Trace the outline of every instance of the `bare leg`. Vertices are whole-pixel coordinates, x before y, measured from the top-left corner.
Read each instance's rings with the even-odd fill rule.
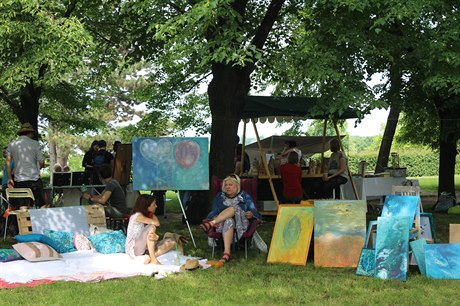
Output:
[[[157,264],[161,264],[156,257],[155,250],[155,244],[158,240],[159,238],[157,234],[155,232],[157,227],[153,226],[152,227],[147,236],[147,246],[149,254],[149,256],[145,258],[144,264],[150,264],[148,263]]]
[[[224,253],[230,254],[231,250],[231,245],[234,233],[234,228],[232,227],[227,230],[229,231],[224,232],[223,235],[224,249]]]
[[[226,220],[227,219],[232,218],[235,214],[235,208],[231,207],[229,207],[224,210],[214,219],[210,221],[211,225],[213,226]]]

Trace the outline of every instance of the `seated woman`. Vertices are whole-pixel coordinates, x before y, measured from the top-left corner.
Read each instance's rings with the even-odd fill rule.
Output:
[[[157,207],[155,197],[150,195],[142,194],[137,199],[133,209],[133,213],[130,218],[127,230],[127,235],[125,247],[125,250],[128,255],[133,258],[136,256],[145,255],[145,259],[144,264],[162,264],[158,261],[157,257],[169,251],[176,248],[176,242],[174,239],[170,238],[159,241],[159,237],[156,232],[156,228],[160,225],[159,218],[154,214]],[[183,254],[182,244],[178,244],[179,253]]]
[[[298,165],[298,155],[295,151],[291,151],[288,156],[288,162],[280,166],[280,172],[283,185],[283,192],[285,203],[292,203],[299,204],[303,197],[302,178],[302,173],[301,169]]]
[[[257,212],[252,198],[248,193],[240,190],[240,178],[235,174],[231,174],[224,179],[222,185],[222,191],[217,194],[213,203],[213,208],[207,217],[209,219],[201,224],[202,229],[206,232],[210,231],[214,227],[216,227],[216,231],[222,233],[224,245],[224,250],[223,255],[220,261],[225,262],[229,261],[231,258],[230,250],[235,230],[239,240],[249,225],[249,219],[254,218],[261,219],[261,215]]]
[[[338,188],[341,184],[345,184],[348,180],[347,169],[347,159],[344,153],[340,149],[340,144],[339,139],[335,138],[330,141],[330,149],[332,153],[329,160],[328,167],[328,171],[323,175],[322,198],[332,198],[333,190],[336,189],[336,194],[337,198],[340,198],[340,189]]]

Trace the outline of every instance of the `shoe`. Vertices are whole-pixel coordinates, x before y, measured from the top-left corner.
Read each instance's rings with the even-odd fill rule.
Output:
[[[200,226],[205,233],[207,234],[213,227],[213,225],[212,225],[210,220],[206,220],[201,224],[200,225]]]
[[[219,261],[225,263],[230,261],[231,259],[231,254],[226,252],[224,252],[223,255]]]

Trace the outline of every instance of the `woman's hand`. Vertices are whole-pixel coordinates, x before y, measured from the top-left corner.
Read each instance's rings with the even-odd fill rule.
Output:
[[[83,193],[82,196],[84,199],[89,200],[90,200],[91,196],[91,195],[87,193]]]
[[[253,213],[250,211],[246,211],[245,214],[246,218],[249,219],[253,218]]]

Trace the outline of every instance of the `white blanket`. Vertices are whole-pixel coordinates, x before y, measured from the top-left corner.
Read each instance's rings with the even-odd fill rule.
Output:
[[[60,260],[41,262],[29,262],[25,260],[21,260],[4,263],[0,263],[0,279],[10,283],[26,283],[36,280],[41,280],[45,279],[54,280],[79,281],[81,282],[96,281],[114,278],[120,278],[140,275],[149,276],[155,275],[156,278],[161,278],[171,273],[180,272],[180,265],[174,264],[176,252],[171,251],[159,257],[158,258],[162,265],[151,264],[147,265],[143,265],[144,256],[139,256],[132,260],[126,253],[108,254],[102,254],[92,251],[79,251],[75,252],[62,254],[64,259]],[[186,263],[185,260],[192,257],[180,256],[180,264]],[[206,267],[205,260],[199,262],[204,267]]]

